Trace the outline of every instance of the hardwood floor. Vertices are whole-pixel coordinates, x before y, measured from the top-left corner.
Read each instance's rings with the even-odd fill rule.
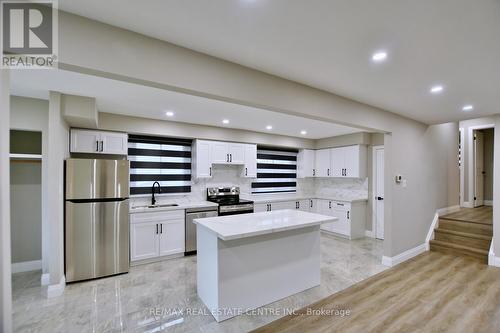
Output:
[[[493,231],[492,222],[492,206],[483,206],[476,208],[461,208],[458,212],[439,217],[439,225],[434,234],[434,240],[430,240],[430,247],[432,251],[438,251],[446,253],[471,257],[484,263],[488,262],[488,254],[492,238]]]
[[[406,262],[372,277],[303,309],[292,315],[282,318],[254,331],[259,333],[272,332],[438,332],[500,332],[500,268],[490,267],[468,258],[443,254],[439,252],[427,252]],[[336,310],[343,309],[351,311],[349,316],[310,314],[314,310]]]

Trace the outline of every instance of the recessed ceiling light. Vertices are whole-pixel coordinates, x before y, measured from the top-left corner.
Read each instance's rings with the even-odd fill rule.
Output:
[[[464,106],[463,106],[462,110],[465,111],[472,111],[474,109],[473,105],[466,105]]]
[[[229,120],[227,119],[223,119],[222,122],[224,124],[229,124]]]
[[[267,126],[266,127],[267,130],[271,130],[274,128],[270,125],[269,125]]]
[[[164,114],[166,114],[166,116],[170,117],[174,116],[174,112],[172,111],[168,111]]]
[[[383,51],[378,51],[372,55],[372,60],[375,62],[381,62],[387,59],[387,52]]]
[[[299,133],[301,133],[301,135],[306,135],[307,133],[307,131],[303,130]]]
[[[430,92],[434,94],[436,94],[441,93],[444,89],[445,88],[441,85],[436,85],[432,87],[431,86]]]

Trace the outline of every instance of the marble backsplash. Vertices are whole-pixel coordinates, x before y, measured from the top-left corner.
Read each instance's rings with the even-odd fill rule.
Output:
[[[207,187],[239,186],[242,194],[247,195],[251,194],[251,185],[252,179],[241,177],[242,171],[242,166],[220,165],[214,165],[212,169],[212,178],[192,180],[191,193],[176,195],[161,195],[157,198],[159,203],[171,201],[173,200],[183,202],[197,202],[206,200],[206,191]],[[367,179],[341,179],[333,178],[329,179],[307,178],[305,179],[297,179],[297,194],[301,196],[314,196],[352,198],[367,197],[368,183]],[[135,206],[147,204],[151,201],[149,194],[148,196],[134,197],[131,198],[131,206]]]

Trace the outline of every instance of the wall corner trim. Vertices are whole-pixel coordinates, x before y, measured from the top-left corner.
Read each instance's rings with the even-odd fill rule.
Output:
[[[395,266],[416,256],[427,251],[426,248],[426,244],[424,243],[403,252],[395,256],[391,257],[383,256],[382,259],[382,264],[386,266],[391,267]]]
[[[46,293],[47,298],[51,298],[55,297],[60,296],[63,294],[65,287],[65,277],[64,274],[61,278],[60,282],[58,284],[48,285]]]
[[[50,283],[50,275],[49,273],[45,273],[41,275],[41,285],[44,286],[49,285]]]
[[[496,257],[494,251],[493,243],[492,241],[490,248],[488,258],[488,264],[489,266],[500,267],[500,257]]]

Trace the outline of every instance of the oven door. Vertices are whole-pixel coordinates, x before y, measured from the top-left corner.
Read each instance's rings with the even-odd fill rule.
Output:
[[[226,205],[228,206],[220,205],[219,208],[219,216],[234,215],[240,214],[253,213],[254,209],[253,204],[241,204],[239,205]]]

